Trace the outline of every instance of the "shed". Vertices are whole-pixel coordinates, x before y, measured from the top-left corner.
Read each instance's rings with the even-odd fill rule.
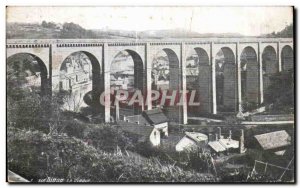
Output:
[[[164,114],[161,109],[157,108],[151,110],[147,110],[143,111],[142,115],[146,118],[151,125],[155,125],[163,123],[168,122],[168,119]]]
[[[289,134],[284,130],[280,130],[282,131],[278,131],[256,135],[254,136],[257,141],[262,149],[265,150],[274,150],[281,149],[287,146],[291,145],[291,138]]]
[[[161,131],[162,134],[163,132],[163,136],[168,136],[168,119],[162,111],[162,110],[158,108],[154,108],[156,109],[148,110],[143,111],[142,116],[146,119],[149,124],[153,126],[157,129]]]
[[[136,138],[138,142],[150,142],[153,146],[157,146],[160,145],[160,131],[155,128],[151,126],[144,126],[127,122],[123,122],[122,125],[119,126],[119,128],[125,132],[129,133],[132,136]]]
[[[221,139],[214,141],[208,143],[208,144],[212,150],[216,153],[219,153],[234,149],[238,149],[239,147],[239,141],[228,138],[221,138]]]
[[[175,147],[176,151],[180,152],[183,151],[191,151],[196,149],[199,147],[205,147],[208,141],[208,136],[204,134],[195,132],[185,132],[185,136],[177,143]]]

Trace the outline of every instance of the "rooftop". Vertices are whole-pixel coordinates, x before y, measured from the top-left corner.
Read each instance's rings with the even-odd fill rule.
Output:
[[[218,153],[221,152],[225,151],[226,149],[220,142],[216,141],[211,141],[213,142],[209,142],[208,144],[214,151]]]
[[[158,124],[168,122],[168,119],[164,114],[161,109],[157,108],[156,109],[148,110],[144,111],[142,114],[143,118],[144,116],[145,118],[151,125],[156,124]]]
[[[262,134],[253,136],[255,137],[255,138],[263,149],[266,150],[274,149],[287,146],[291,144],[291,138],[289,134],[284,130],[280,130],[282,131],[278,131]]]
[[[149,137],[151,134],[154,128],[151,126],[147,126],[135,124],[127,122],[120,122],[119,126],[118,127],[122,130],[129,133],[140,136],[145,137]]]
[[[149,125],[149,122],[141,115],[134,115],[132,116],[127,116],[126,118],[131,124],[134,123],[141,125]]]
[[[204,134],[195,132],[185,132],[186,136],[195,141],[195,142],[199,142],[208,140],[208,136]]]
[[[218,152],[222,152],[227,150],[228,149],[234,148],[235,149],[239,148],[239,141],[233,140],[234,139],[225,138],[227,139],[223,138],[217,141],[213,141],[208,143],[208,144],[214,151],[218,153]]]

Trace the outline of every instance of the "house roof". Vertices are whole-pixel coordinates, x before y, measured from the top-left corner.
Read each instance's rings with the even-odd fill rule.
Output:
[[[263,149],[265,150],[274,149],[290,145],[291,143],[291,138],[289,134],[284,130],[280,130],[282,131],[278,131],[262,134],[253,136],[255,137],[255,138]]]
[[[161,109],[157,108],[156,109],[148,110],[144,111],[142,114],[150,124],[158,124],[166,122],[168,122],[168,119],[164,114]]]
[[[213,142],[209,142],[208,144],[214,151],[218,153],[218,152],[222,152],[226,150],[226,148],[218,141],[211,141]]]
[[[208,140],[208,136],[204,134],[195,132],[185,132],[186,136],[198,143],[199,142]]]
[[[151,126],[147,126],[135,124],[127,122],[120,122],[119,127],[119,128],[125,132],[126,132],[136,135],[144,137],[149,137],[153,131],[155,129]]]
[[[231,139],[225,138],[227,139],[223,138],[225,139],[219,139],[219,141],[224,147],[228,149],[231,148],[239,148],[239,141]]]
[[[222,152],[227,150],[228,149],[232,148],[236,149],[239,148],[239,142],[235,140],[226,138],[226,139],[224,138],[222,139],[217,140],[219,141],[213,141],[208,143],[209,146],[216,152]]]
[[[134,115],[132,116],[127,116],[126,118],[130,123],[134,123],[139,122],[139,125],[148,125],[151,123],[149,122],[141,115]]]

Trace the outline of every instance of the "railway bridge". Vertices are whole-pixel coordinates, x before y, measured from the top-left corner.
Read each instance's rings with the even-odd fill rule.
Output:
[[[241,110],[244,100],[259,104],[264,102],[264,92],[269,83],[268,76],[273,73],[294,69],[294,58],[293,54],[294,42],[292,38],[252,38],[190,38],[186,39],[182,38],[170,39],[8,39],[6,42],[6,48],[7,64],[15,56],[19,54],[26,54],[30,55],[36,59],[41,69],[41,88],[46,93],[59,90],[60,86],[60,72],[62,64],[67,57],[74,53],[79,52],[84,53],[89,59],[92,65],[92,90],[96,92],[104,92],[107,97],[103,106],[103,110],[106,122],[110,121],[111,112],[110,93],[110,85],[111,64],[115,57],[120,52],[125,51],[132,57],[134,64],[134,87],[142,91],[143,95],[151,96],[153,77],[150,75],[153,67],[153,60],[158,52],[163,52],[167,55],[169,63],[169,89],[179,89],[185,93],[187,89],[187,76],[188,68],[187,63],[188,57],[192,52],[198,56],[198,70],[197,74],[198,78],[197,90],[200,94],[201,111],[208,113],[217,114],[220,112],[221,106],[225,106],[235,112]],[[185,96],[184,99],[184,104],[176,113],[180,114],[178,121],[182,123],[187,123],[188,108]],[[148,97],[144,104],[145,109],[152,109],[152,102],[150,97]]]

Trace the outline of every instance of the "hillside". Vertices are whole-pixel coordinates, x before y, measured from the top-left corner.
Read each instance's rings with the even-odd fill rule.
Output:
[[[136,32],[137,31],[113,30],[108,29],[98,30],[88,30],[75,23],[70,23],[58,24],[56,23],[43,21],[41,24],[37,23],[7,23],[6,32],[8,39],[21,39],[19,38],[28,39],[55,39],[78,38],[140,38],[194,38],[217,37],[244,37],[240,34],[236,33],[226,33],[220,34],[208,33],[202,34],[195,32],[185,30],[181,29],[167,30],[151,30]]]
[[[53,39],[76,38],[112,38],[109,34],[101,32],[96,32],[91,30],[87,30],[81,27],[80,25],[72,23],[57,24],[52,22],[46,23],[48,22],[43,22],[42,24],[34,23],[7,23],[6,30],[7,39],[21,39],[19,38],[26,39]]]
[[[293,24],[289,24],[291,25],[287,25],[285,28],[278,32],[275,32],[275,31],[271,33],[264,35],[262,36],[265,37],[273,37],[277,38],[275,37],[285,38],[289,38],[291,37],[292,39],[293,35]]]

